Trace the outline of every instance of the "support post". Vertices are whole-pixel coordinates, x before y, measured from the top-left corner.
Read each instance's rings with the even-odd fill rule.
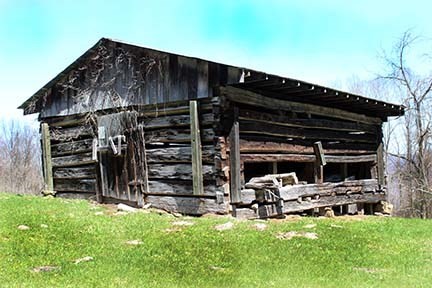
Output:
[[[385,186],[385,181],[384,162],[383,147],[382,143],[379,143],[377,151],[377,172],[378,184],[381,186]]]
[[[315,169],[314,177],[315,179],[315,183],[322,184],[324,180],[323,170],[323,166],[325,166],[326,162],[322,145],[320,141],[314,143],[313,147],[315,156],[316,157],[314,165]]]
[[[140,138],[142,142],[141,143],[141,148],[143,149],[140,149],[141,153],[140,161],[142,161],[141,177],[143,177],[143,182],[141,188],[141,194],[143,194],[138,197],[138,206],[141,207],[143,206],[145,201],[144,202],[145,193],[146,195],[149,191],[148,176],[148,171],[147,156],[145,139],[144,128],[142,124],[138,125],[138,134],[139,132],[138,138]]]
[[[55,195],[53,182],[52,165],[51,153],[50,136],[49,127],[47,123],[42,123],[41,126],[42,149],[43,157],[43,163],[44,179],[45,185],[43,193],[45,195]]]
[[[200,136],[199,120],[197,100],[192,100],[194,101],[190,101],[190,118],[191,142],[192,166],[193,188],[193,195],[202,195],[204,192],[203,188],[202,161],[201,141]]]
[[[239,130],[238,113],[238,109],[236,106],[234,109],[234,119],[229,136],[230,156],[229,154],[230,164],[230,189],[231,203],[239,203],[241,200],[241,178],[240,171],[241,167],[240,162],[241,161],[240,156],[240,147]]]

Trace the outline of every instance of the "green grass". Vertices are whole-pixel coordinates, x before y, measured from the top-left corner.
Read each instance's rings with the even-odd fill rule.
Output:
[[[337,287],[432,287],[432,222],[428,220],[369,217],[360,220],[303,218],[295,221],[268,221],[268,230],[258,231],[252,227],[255,221],[237,221],[226,217],[192,218],[185,219],[195,223],[176,232],[167,232],[166,228],[173,228],[172,222],[182,220],[169,215],[149,214],[140,213],[116,216],[109,209],[82,201],[0,194],[0,287]],[[318,233],[318,239],[294,238],[290,240],[276,239],[277,232],[301,231]],[[32,268],[46,265],[59,266],[60,270],[49,272],[32,273]],[[232,230],[216,231],[213,226],[232,220],[235,225]],[[91,255],[95,261],[74,264],[73,260]],[[144,244],[135,246],[127,245],[126,240],[141,240]],[[30,230],[18,230],[17,225],[28,225]],[[316,224],[314,228],[303,227],[311,223]],[[40,224],[47,224],[49,228],[43,228]]]

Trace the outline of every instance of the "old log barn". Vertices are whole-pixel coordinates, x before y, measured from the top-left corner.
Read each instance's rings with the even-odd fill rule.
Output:
[[[331,207],[341,213],[363,209],[370,213],[386,197],[384,168],[382,150],[382,124],[390,116],[403,115],[403,106],[388,103],[297,80],[242,68],[136,46],[103,38],[20,106],[25,114],[40,113],[45,193],[52,193],[58,197],[93,198],[100,202],[121,202],[140,207],[147,206],[193,215],[201,215],[206,213],[229,214],[247,218],[276,216],[288,213],[315,213]]]

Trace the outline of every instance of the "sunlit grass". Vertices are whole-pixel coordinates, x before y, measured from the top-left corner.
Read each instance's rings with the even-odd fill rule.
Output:
[[[124,215],[114,215],[112,210],[81,201],[0,194],[0,287],[330,287],[432,287],[432,222],[428,220],[371,217],[348,219],[344,218],[330,219],[303,218],[299,220],[267,221],[268,229],[259,232],[253,227],[256,221],[237,221],[228,217],[194,218],[181,218],[153,213],[139,213]],[[300,237],[282,241],[275,236],[279,233],[288,231],[315,232],[319,238],[315,240]],[[60,268],[51,272],[32,273],[32,268],[47,265]],[[234,228],[226,231],[215,231],[214,225],[234,221]],[[180,220],[194,222],[193,226],[179,226],[173,230],[173,222]],[[74,264],[75,260],[87,256],[94,257],[93,261]],[[127,245],[128,240],[142,240],[142,245]],[[18,230],[18,225],[28,225],[30,230]],[[317,224],[311,228],[305,228],[306,224]]]

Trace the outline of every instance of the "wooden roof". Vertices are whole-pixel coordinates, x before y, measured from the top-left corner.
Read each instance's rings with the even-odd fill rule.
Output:
[[[237,82],[225,83],[232,86],[276,98],[305,103],[337,108],[357,113],[378,117],[384,120],[390,116],[399,116],[404,114],[404,106],[386,102],[362,96],[299,80],[265,73],[246,68],[216,63],[222,65],[243,70],[242,76]],[[157,51],[152,49],[112,40],[105,38],[101,38],[97,43],[40,89],[32,96],[17,108],[24,109],[24,114],[30,104],[37,102],[48,94],[53,86],[54,86],[73,70],[78,68],[103,42],[107,41],[132,46],[136,48]],[[180,55],[179,56],[215,63],[211,61]],[[173,53],[158,51],[159,52],[174,55],[179,55]],[[33,108],[30,113],[35,113]]]

